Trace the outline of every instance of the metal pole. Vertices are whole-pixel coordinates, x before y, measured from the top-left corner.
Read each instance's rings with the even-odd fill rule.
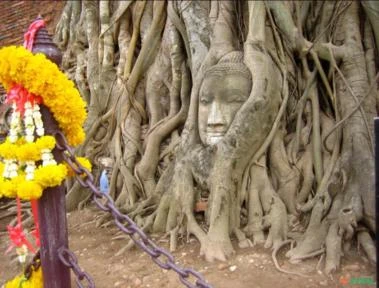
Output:
[[[69,268],[64,265],[60,260],[58,254],[58,249],[62,247],[68,247],[68,238],[66,214],[65,199],[65,185],[45,189],[42,196],[38,202],[38,206],[40,233],[40,240],[41,244],[40,251],[41,262],[43,274],[43,282],[45,288],[71,288],[70,272]],[[59,50],[53,43],[45,28],[41,28],[37,33],[35,43],[33,47],[33,53],[43,53],[51,60],[59,66],[61,61],[61,54]],[[46,135],[54,135],[59,129],[58,124],[50,112],[45,106],[41,105],[41,113]],[[63,157],[60,151],[54,148],[53,153],[55,160],[59,163],[63,161]]]
[[[375,216],[376,230],[376,237],[377,239],[377,234],[379,230],[379,116],[374,119],[375,142],[375,199],[376,207],[375,211],[376,211]],[[376,265],[376,287],[379,287],[379,265]],[[379,250],[377,247],[376,252],[376,259],[379,259]]]

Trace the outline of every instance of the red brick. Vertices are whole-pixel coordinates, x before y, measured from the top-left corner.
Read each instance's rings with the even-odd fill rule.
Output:
[[[53,34],[56,24],[59,19],[60,14],[64,7],[66,1],[6,1],[2,0],[0,3],[0,11],[2,11],[2,20],[0,26],[0,47],[15,44],[21,45],[23,40],[23,35],[32,21],[36,19],[39,14],[43,15],[46,22],[48,31]]]

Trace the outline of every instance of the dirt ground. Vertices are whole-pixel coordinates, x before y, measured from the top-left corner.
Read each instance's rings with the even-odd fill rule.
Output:
[[[282,268],[307,274],[307,277],[285,274],[277,271],[271,258],[271,251],[258,247],[246,249],[237,249],[235,256],[225,263],[217,262],[208,264],[199,254],[199,243],[194,239],[190,239],[189,243],[185,245],[179,243],[177,251],[173,253],[176,260],[179,265],[193,268],[200,272],[213,287],[222,288],[230,287],[237,288],[245,288],[252,287],[256,288],[273,287],[278,288],[311,287],[372,287],[376,285],[366,283],[375,282],[375,270],[361,254],[362,252],[356,249],[342,260],[342,268],[330,278],[317,269],[319,258],[310,259],[296,265],[288,263],[285,257],[286,247],[279,252],[278,261]],[[124,238],[120,240],[118,228],[112,224],[105,228],[96,227],[96,216],[99,212],[93,206],[68,214],[70,248],[78,257],[80,266],[92,276],[98,288],[117,287],[123,288],[146,287],[174,288],[179,287],[185,287],[179,280],[176,272],[163,270],[153,263],[148,255],[137,248],[126,251],[120,256],[114,255],[129,241]],[[7,235],[0,233],[0,287],[6,279],[22,271],[14,259],[14,255],[3,255],[9,244]],[[161,236],[152,235],[153,240],[162,247],[168,248],[168,239]],[[0,223],[0,230],[4,231],[6,223],[4,218]],[[355,284],[363,281],[367,284]]]

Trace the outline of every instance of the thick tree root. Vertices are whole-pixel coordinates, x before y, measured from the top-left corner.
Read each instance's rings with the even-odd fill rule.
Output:
[[[278,263],[277,258],[277,254],[279,250],[283,247],[288,244],[293,243],[293,240],[287,240],[285,241],[284,241],[273,250],[272,254],[272,258],[276,268],[278,271],[286,274],[295,275],[302,277],[308,277],[307,275],[297,272],[289,271],[282,269]]]
[[[361,245],[367,256],[370,262],[374,265],[378,264],[377,263],[376,254],[376,248],[374,242],[368,232],[364,230],[365,231],[358,231],[357,236],[359,244]]]
[[[232,230],[236,236],[238,240],[238,246],[241,248],[246,248],[253,247],[253,243],[247,238],[246,237],[245,233],[240,230],[241,229],[236,228]]]
[[[335,221],[330,227],[326,238],[326,252],[325,269],[325,273],[328,275],[334,272],[338,269],[340,262],[340,258],[342,253],[341,249],[342,245],[342,238],[338,233],[338,225]]]
[[[214,260],[217,260],[225,262],[225,260],[226,262],[228,257],[232,256],[235,252],[230,241],[223,241],[211,240],[207,239],[209,240],[202,243],[201,244],[201,248],[200,255],[204,256],[207,262],[214,262]]]
[[[297,257],[295,260],[289,261],[294,264],[295,264],[299,263],[304,260],[307,259],[321,255],[325,253],[325,248],[319,248],[321,249],[312,252],[306,255],[301,256]]]

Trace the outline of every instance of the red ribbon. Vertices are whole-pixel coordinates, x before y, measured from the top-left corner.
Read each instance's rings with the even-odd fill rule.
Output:
[[[30,200],[31,204],[32,212],[34,220],[35,226],[35,230],[34,230],[30,233],[34,236],[36,245],[38,247],[40,247],[40,234],[38,214],[38,201],[36,200]]]
[[[16,198],[17,206],[17,225],[13,227],[9,225],[7,227],[8,232],[11,243],[5,253],[9,253],[14,247],[22,247],[24,244],[31,251],[35,254],[35,250],[31,243],[28,241],[22,227],[21,214],[21,202],[19,197]]]
[[[38,19],[31,23],[30,27],[29,25],[28,31],[24,34],[24,47],[31,51],[32,51],[34,40],[36,34],[40,28],[45,27],[45,23],[44,20],[40,19]]]
[[[28,92],[25,88],[18,84],[17,84],[10,89],[7,95],[6,102],[7,103],[11,103],[15,102],[16,104],[16,110],[20,112],[22,117],[24,113],[25,107],[24,109],[25,103],[25,102],[29,101],[33,107],[34,104],[40,104],[42,103],[42,99],[41,97]]]
[[[13,227],[8,225],[7,227],[8,231],[9,237],[12,243],[11,244],[8,248],[5,253],[9,253],[14,247],[21,247],[25,244],[27,248],[34,253],[36,252],[34,248],[28,240],[27,240],[22,228],[18,223],[17,225]]]

